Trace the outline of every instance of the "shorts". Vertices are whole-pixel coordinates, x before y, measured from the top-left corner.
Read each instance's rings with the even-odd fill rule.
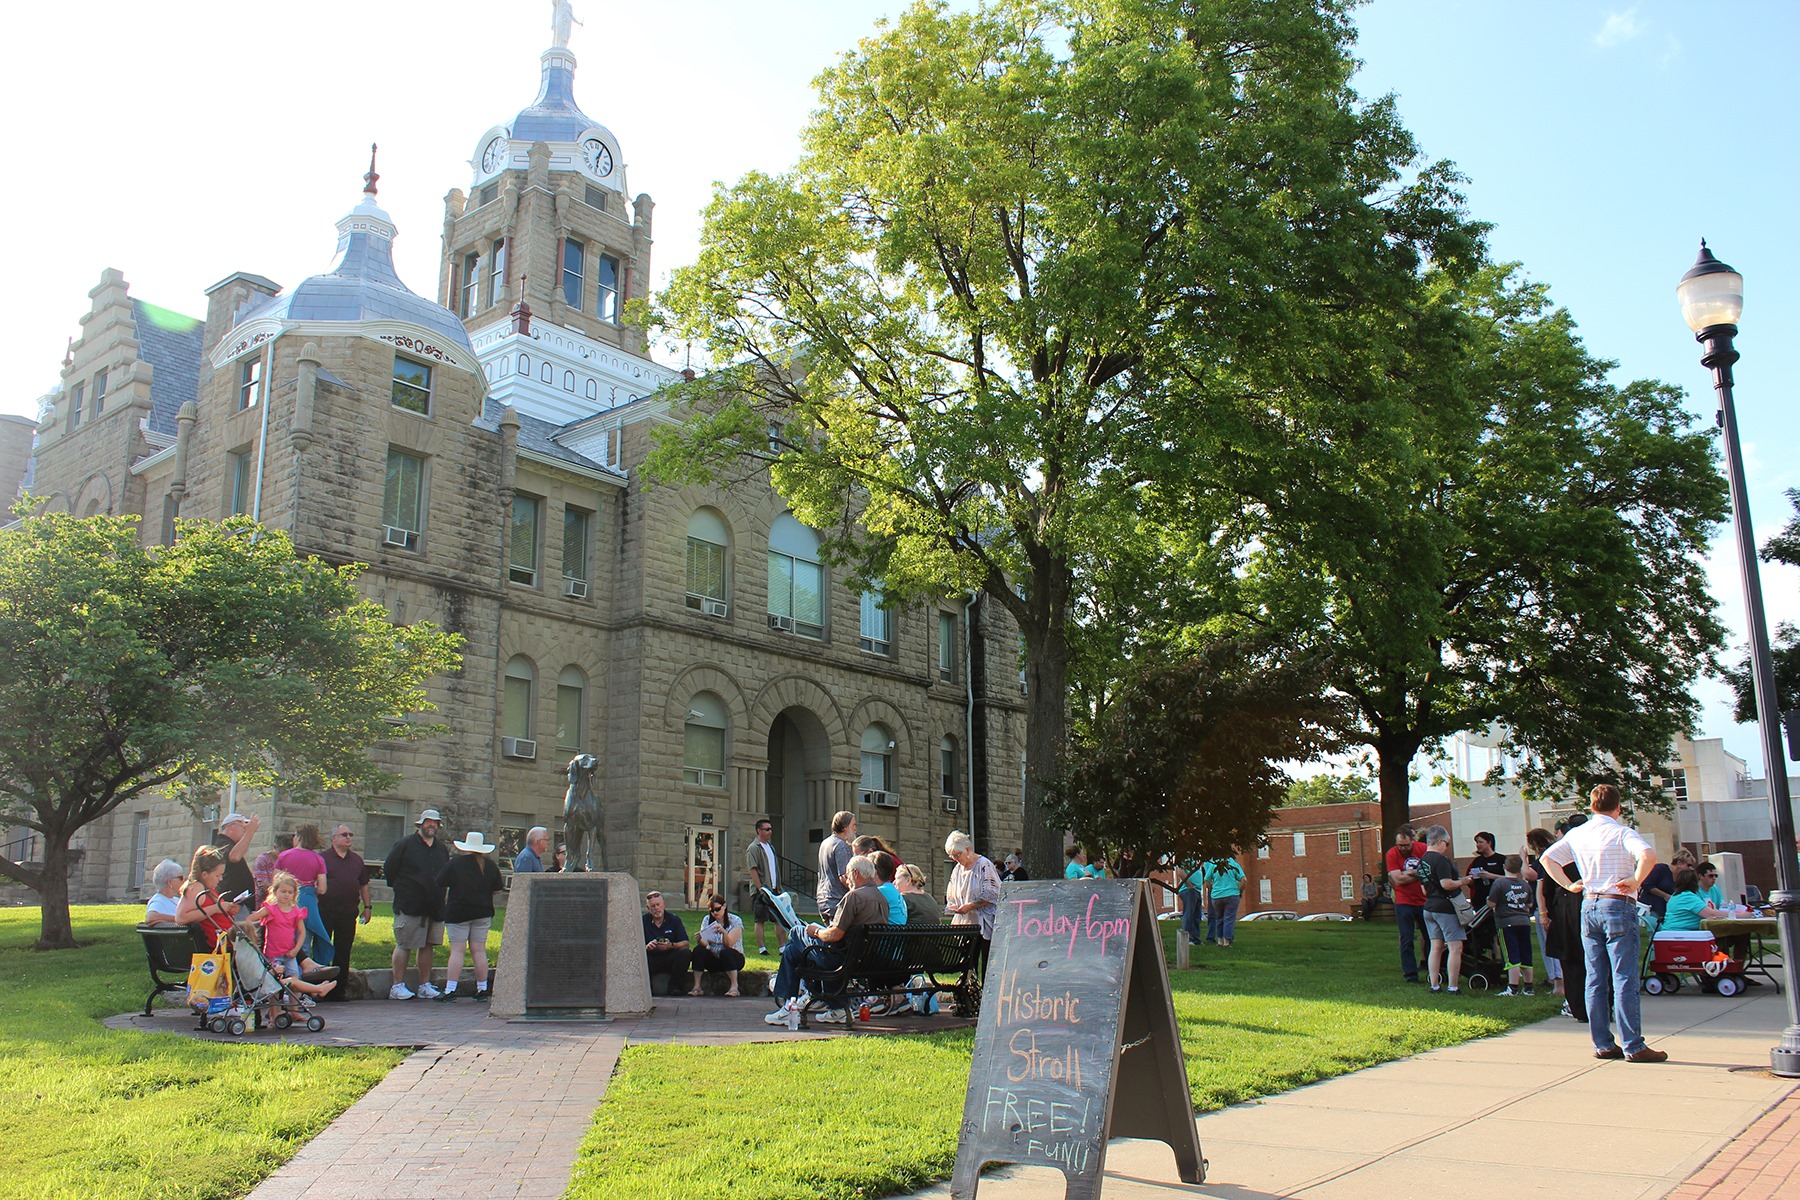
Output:
[[[1466,940],[1466,932],[1455,911],[1439,912],[1427,909],[1422,913],[1429,938],[1433,941],[1461,942]]]
[[[1505,949],[1506,966],[1530,969],[1533,964],[1531,945],[1533,938],[1533,931],[1529,925],[1522,924],[1515,926],[1505,926],[1501,928]]]
[[[752,911],[754,919],[759,922],[778,921],[780,916],[774,906],[765,897],[761,888],[752,890]]]
[[[396,947],[405,950],[413,950],[436,946],[442,943],[445,929],[441,920],[395,912],[393,920]]]
[[[270,962],[277,974],[290,978],[300,978],[301,970],[297,958],[292,956],[271,958]]]
[[[468,943],[484,947],[493,918],[481,918],[467,922],[450,923],[445,926],[448,936],[449,944],[453,947]]]

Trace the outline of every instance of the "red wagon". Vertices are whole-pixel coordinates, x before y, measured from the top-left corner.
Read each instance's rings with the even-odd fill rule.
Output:
[[[1682,976],[1689,976],[1701,990],[1714,991],[1729,998],[1745,990],[1745,961],[1731,956],[1721,949],[1713,933],[1703,930],[1663,932],[1654,935],[1649,968],[1642,988],[1649,995],[1672,994],[1680,990]]]

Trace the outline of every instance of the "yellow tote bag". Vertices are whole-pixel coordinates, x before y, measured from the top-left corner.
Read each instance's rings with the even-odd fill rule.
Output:
[[[196,954],[192,956],[188,981],[190,1007],[201,1009],[209,1007],[212,1001],[228,999],[231,991],[230,955],[226,953]]]

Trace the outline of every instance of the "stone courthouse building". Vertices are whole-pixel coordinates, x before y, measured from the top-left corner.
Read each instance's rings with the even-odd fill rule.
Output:
[[[617,138],[576,106],[574,56],[561,44],[544,53],[538,99],[475,142],[471,188],[448,193],[436,303],[410,292],[392,266],[393,223],[379,205],[373,163],[361,201],[337,223],[336,265],[288,289],[247,271],[228,274],[208,291],[200,319],[134,299],[121,272],[103,271],[37,435],[34,490],[66,512],[140,514],[146,541],[168,541],[176,518],[251,514],[327,561],[368,563],[361,586],[399,621],[428,620],[467,637],[463,670],[431,685],[447,737],[378,746],[378,759],[404,779],[390,796],[329,798],[321,807],[246,791],[199,815],[162,800],[130,804],[87,829],[73,892],[79,900],[141,896],[150,867],[165,855],[184,861],[231,805],[261,814],[260,851],[301,821],[350,820],[364,853],[377,861],[427,805],[442,809],[449,832],[478,828],[510,850],[534,823],[559,829],[567,763],[580,752],[595,755],[609,866],[634,872],[644,886],[690,894],[712,870],[733,894],[756,818],[768,814],[804,888],[832,811],[846,808],[944,884],[943,836],[972,827],[979,847],[1002,854],[1019,838],[1024,729],[1016,630],[996,607],[959,598],[895,610],[834,580],[817,541],[768,486],[652,487],[639,473],[655,430],[680,416],[663,391],[681,375],[647,358],[644,334],[620,322],[621,307],[650,280],[653,201],[628,193]]]

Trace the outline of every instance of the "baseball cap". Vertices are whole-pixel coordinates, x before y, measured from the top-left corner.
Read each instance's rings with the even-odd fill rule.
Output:
[[[442,818],[438,810],[434,808],[426,808],[414,824],[421,824],[425,821],[430,820],[442,823]]]
[[[235,823],[248,823],[250,818],[245,814],[241,812],[235,812],[225,816],[221,821],[219,828],[223,829]]]

